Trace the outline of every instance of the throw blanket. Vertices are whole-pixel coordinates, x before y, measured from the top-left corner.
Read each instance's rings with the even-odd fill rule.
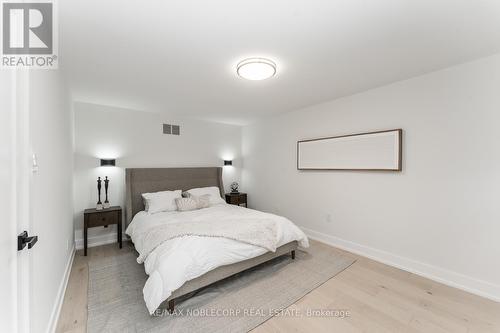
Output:
[[[276,222],[269,220],[260,220],[256,221],[255,218],[245,218],[243,219],[221,219],[210,221],[196,221],[172,223],[160,225],[149,229],[143,236],[143,247],[137,259],[138,264],[142,264],[150,253],[163,243],[171,239],[186,236],[215,237],[222,237],[242,242],[261,247],[269,251],[275,252],[277,245],[277,231]]]

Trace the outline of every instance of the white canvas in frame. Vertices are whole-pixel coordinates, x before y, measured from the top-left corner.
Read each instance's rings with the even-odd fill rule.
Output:
[[[401,171],[402,137],[402,130],[399,129],[347,135],[332,137],[298,141],[297,146],[297,168],[300,170],[374,170]]]

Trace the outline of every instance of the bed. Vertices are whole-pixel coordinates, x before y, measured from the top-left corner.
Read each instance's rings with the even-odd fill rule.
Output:
[[[285,254],[295,257],[295,251],[299,245],[307,248],[308,240],[304,233],[286,218],[232,205],[221,204],[191,212],[167,212],[152,214],[145,213],[142,193],[146,193],[171,190],[186,190],[203,187],[218,187],[221,197],[224,197],[221,167],[208,167],[204,168],[126,168],[126,233],[130,236],[139,255],[138,262],[143,263],[148,277],[143,292],[148,311],[152,314],[158,309],[167,308],[172,314],[175,306],[175,300],[211,284]],[[235,225],[242,226],[243,221],[261,221],[273,226],[276,233],[275,247],[258,246],[233,239],[217,237],[201,237],[194,235],[171,238],[161,242],[149,252],[145,250],[149,243],[143,235],[156,235],[155,228],[167,228],[181,225],[187,221],[215,221],[220,218],[227,222],[234,221]]]

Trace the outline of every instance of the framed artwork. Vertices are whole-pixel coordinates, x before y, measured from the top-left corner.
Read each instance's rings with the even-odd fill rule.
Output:
[[[348,170],[371,171],[402,171],[402,129],[388,130],[320,138],[315,139],[301,140],[297,142],[297,170]]]

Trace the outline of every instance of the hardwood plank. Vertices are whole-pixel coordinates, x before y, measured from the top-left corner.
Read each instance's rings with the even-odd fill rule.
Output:
[[[86,257],[83,257],[83,254],[76,252],[69,279],[57,327],[55,332],[86,332],[87,314],[87,300],[88,278],[88,261]]]

